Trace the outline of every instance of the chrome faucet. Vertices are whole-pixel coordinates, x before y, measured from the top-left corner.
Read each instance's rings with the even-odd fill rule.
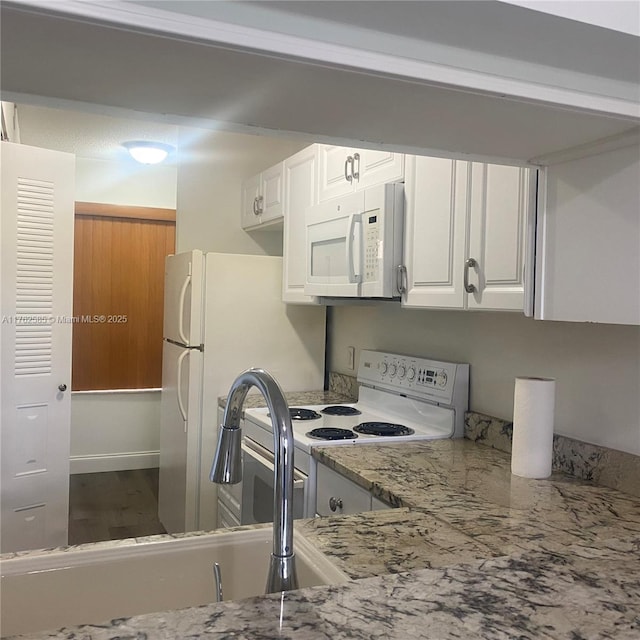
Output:
[[[265,398],[270,411],[274,436],[274,502],[273,545],[266,588],[267,593],[286,591],[298,588],[293,541],[293,500],[294,448],[293,431],[287,402],[276,380],[268,372],[254,367],[245,371],[238,376],[230,388],[222,424],[219,430],[218,443],[210,474],[210,481],[221,484],[235,484],[242,480],[241,455],[241,435],[240,422],[244,401],[250,388],[255,385]]]

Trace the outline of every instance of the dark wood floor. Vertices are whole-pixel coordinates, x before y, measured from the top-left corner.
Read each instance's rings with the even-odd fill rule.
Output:
[[[157,516],[158,500],[158,468],[123,471],[70,475],[69,545],[164,533],[165,531]]]

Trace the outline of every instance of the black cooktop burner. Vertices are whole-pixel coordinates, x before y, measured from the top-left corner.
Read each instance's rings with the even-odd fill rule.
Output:
[[[343,405],[336,405],[332,406],[328,406],[321,410],[321,412],[327,415],[338,416],[351,416],[360,415],[361,411],[354,407],[347,406]]]
[[[383,422],[364,422],[352,428],[355,432],[369,435],[382,436],[405,436],[415,434],[414,430],[403,425]]]
[[[348,429],[335,428],[329,427],[325,427],[312,430],[306,434],[310,438],[326,440],[340,440],[353,439],[358,437],[356,433]]]
[[[289,408],[290,416],[292,420],[298,420],[302,421],[307,420],[312,420],[321,418],[322,416],[314,410],[302,408]]]

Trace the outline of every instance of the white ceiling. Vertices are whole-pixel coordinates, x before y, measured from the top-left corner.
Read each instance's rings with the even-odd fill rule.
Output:
[[[167,143],[177,149],[178,141],[178,126],[156,122],[145,119],[129,119],[106,116],[101,114],[41,107],[30,105],[18,105],[18,115],[21,131],[21,141],[26,144],[72,153],[79,157],[107,160],[117,160],[128,153],[122,146],[123,142],[133,140],[144,140]]]
[[[239,49],[168,34],[147,33],[140,27],[124,29],[106,25],[100,20],[70,19],[2,2],[2,88],[5,96],[27,102],[68,105],[165,121],[256,132],[306,134],[313,139],[357,142],[364,146],[386,145],[400,149],[526,160],[623,132],[636,125],[640,118],[613,116],[561,105],[447,87],[440,84],[367,72],[361,69]],[[456,31],[484,48],[482,64],[497,63],[520,44],[522,72],[543,70],[557,84],[569,73],[574,83],[591,86],[599,73],[602,81],[599,86],[618,98],[639,92],[632,52],[639,51],[637,38],[582,24],[568,31],[580,35],[578,52],[552,38],[550,30],[526,37],[526,31],[503,28],[493,11],[498,3],[472,2],[468,7],[476,23],[444,6],[456,5],[458,12],[465,3],[260,2],[258,10],[294,14],[290,27],[324,23],[323,33],[337,39],[345,36],[347,27],[367,43],[378,29],[387,28],[388,34],[377,33],[378,42],[407,45],[412,40],[416,55],[454,53],[450,40],[429,44],[418,39],[422,29],[431,30],[434,39],[454,17]],[[255,3],[182,2],[135,3],[139,11],[144,5],[181,6],[184,15],[218,7],[252,9],[248,15],[257,18]],[[565,52],[566,68],[551,68],[553,50]],[[429,23],[424,12],[435,5],[440,9]],[[611,52],[621,55],[619,65],[611,65]],[[552,18],[541,14],[527,27]],[[489,13],[472,13],[482,4]],[[284,29],[285,20],[268,26]],[[470,28],[482,19],[482,30]],[[521,14],[527,9],[505,6]],[[66,5],[90,6],[70,0]],[[585,78],[587,69],[597,75]],[[81,133],[74,144],[82,145]]]

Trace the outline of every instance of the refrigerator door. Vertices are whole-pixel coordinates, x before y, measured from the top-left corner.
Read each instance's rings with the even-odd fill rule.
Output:
[[[159,518],[168,533],[189,531],[198,529],[198,516],[197,512],[199,475],[202,361],[203,353],[197,350],[185,348],[165,341],[163,345],[163,368],[161,404],[160,459],[159,488]]]
[[[202,328],[202,317],[203,275],[204,257],[202,252],[198,250],[167,256],[165,263],[165,280],[164,303],[163,337],[186,346],[198,347],[203,343]]]
[[[322,389],[324,380],[325,308],[319,306],[287,305],[282,302],[282,257],[221,254],[206,253],[205,262],[205,306],[203,384],[202,433],[201,438],[200,529],[216,528],[216,486],[208,480],[208,476],[217,440],[217,418],[218,398],[227,394],[232,383],[239,373],[250,367],[260,367],[270,372],[286,391]]]

